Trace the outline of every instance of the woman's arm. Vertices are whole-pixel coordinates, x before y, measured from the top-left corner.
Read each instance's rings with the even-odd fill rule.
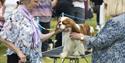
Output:
[[[26,57],[20,49],[15,47],[10,41],[5,40],[1,38],[0,37],[0,42],[1,42],[7,47],[12,50],[16,52],[19,57],[21,62],[26,62]]]
[[[85,36],[84,39],[89,47],[91,47],[95,49],[101,49],[109,47],[116,42],[123,39],[124,35],[123,37],[124,34],[122,33],[124,33],[123,28],[120,24],[119,22],[113,21],[109,21],[105,26],[100,32],[100,33],[96,35],[98,36],[93,37],[89,36]]]
[[[63,30],[57,29],[47,34],[41,34],[41,41],[43,42],[52,37],[52,36],[57,34]]]
[[[51,37],[55,34],[55,31],[53,31],[47,34],[41,34],[41,41],[43,42],[50,38]]]
[[[81,35],[83,34],[73,33],[71,34],[71,38],[80,40],[80,39],[82,36],[84,41],[82,42],[85,42],[86,45],[91,48],[97,49],[101,49],[109,47],[114,43],[118,41],[119,40],[120,40],[125,36],[122,36],[124,32],[121,30],[124,28],[119,25],[121,24],[117,22],[117,23],[114,21],[109,21],[105,26],[100,32],[100,33],[96,35],[98,36],[94,36],[96,37]]]

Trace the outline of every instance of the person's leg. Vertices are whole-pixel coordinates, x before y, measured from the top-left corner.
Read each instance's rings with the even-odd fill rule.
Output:
[[[98,31],[99,33],[100,29],[100,5],[96,5],[96,21],[97,23],[96,28]]]
[[[100,24],[101,30],[105,24],[105,13],[104,9],[105,7],[103,2],[101,6],[100,4]]]
[[[62,45],[62,33],[61,32],[56,35],[56,40],[57,40],[55,44],[55,47],[58,47]]]
[[[7,55],[7,63],[18,63],[19,59],[20,58],[16,55],[18,54],[10,54],[12,55]]]
[[[96,17],[97,25],[100,25],[99,21],[100,15],[100,5],[96,5]]]

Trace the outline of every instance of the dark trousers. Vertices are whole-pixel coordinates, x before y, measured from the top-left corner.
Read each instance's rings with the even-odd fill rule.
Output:
[[[62,33],[61,32],[57,34],[56,37],[57,42],[55,43],[55,47],[63,46],[62,45]]]
[[[20,58],[16,55],[18,54],[14,54],[10,55],[7,55],[7,63],[18,63],[19,59]]]
[[[96,17],[97,25],[100,25],[100,21],[99,23],[100,19],[99,21],[100,17],[100,5],[97,5],[95,6],[96,10]]]

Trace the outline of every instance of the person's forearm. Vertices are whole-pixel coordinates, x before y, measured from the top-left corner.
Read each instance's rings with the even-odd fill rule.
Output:
[[[41,37],[41,41],[43,42],[50,38],[51,37],[55,34],[55,31],[53,31],[47,34],[42,34]]]
[[[85,36],[84,39],[87,43],[87,44],[93,48],[98,49],[108,48],[109,47],[116,42],[119,42],[119,40],[124,38],[124,34],[123,30],[120,30],[125,28],[123,27],[118,25],[122,25],[121,24],[115,21],[111,21],[113,20],[109,21],[108,21],[100,32],[94,37],[89,36]],[[117,25],[119,26],[116,26]]]
[[[16,48],[16,46],[13,46],[15,45],[10,42],[1,38],[0,37],[0,42],[1,42],[7,47],[12,50],[16,52],[17,54],[21,52],[19,48]]]
[[[18,48],[15,46],[14,47],[14,43],[13,45],[10,41],[5,40],[1,38],[0,37],[0,42],[1,42],[7,47],[15,52],[16,52],[20,59],[19,61],[22,63],[26,62],[26,57],[22,51]]]

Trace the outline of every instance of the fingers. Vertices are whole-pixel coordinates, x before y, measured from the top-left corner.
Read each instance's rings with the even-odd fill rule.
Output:
[[[21,52],[18,53],[19,59],[20,57],[19,63],[25,63],[26,61],[26,56]]]
[[[72,32],[70,35],[70,37],[73,37],[77,35],[79,33]]]
[[[84,35],[80,33],[76,33],[74,32],[70,34],[70,38],[73,39],[79,40],[82,39],[80,38],[84,36]]]
[[[71,39],[76,39],[77,38],[75,33],[71,33],[70,36]]]
[[[63,31],[60,29],[56,29],[55,32],[55,34],[58,34],[59,33]]]
[[[20,62],[21,63],[25,63],[26,62],[26,58],[27,57],[24,56],[20,57],[19,63]]]

